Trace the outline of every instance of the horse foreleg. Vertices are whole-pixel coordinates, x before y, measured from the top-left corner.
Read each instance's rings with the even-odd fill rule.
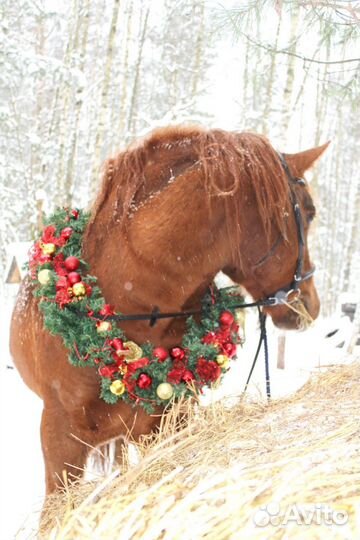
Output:
[[[45,404],[42,416],[41,425],[41,440],[45,464],[46,486],[46,496],[56,489],[63,487],[67,481],[72,482],[82,476],[88,452],[88,447],[73,435],[72,430],[71,420],[68,414],[59,403],[54,404]]]

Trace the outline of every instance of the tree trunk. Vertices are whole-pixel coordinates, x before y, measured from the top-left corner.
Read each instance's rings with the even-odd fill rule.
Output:
[[[129,74],[129,53],[131,45],[131,31],[133,15],[133,2],[131,1],[127,15],[127,21],[126,38],[124,49],[124,58],[122,64],[123,76],[121,80],[121,88],[120,109],[119,134],[122,139],[127,139],[127,135],[129,135],[125,132],[126,120],[126,111],[128,96]]]
[[[133,134],[135,130],[135,108],[138,92],[139,81],[143,50],[144,45],[146,36],[148,20],[150,9],[151,4],[149,4],[146,11],[141,33],[140,42],[138,50],[138,54],[135,69],[135,73],[131,95],[127,125],[127,133]]]
[[[58,133],[59,147],[56,176],[57,180],[56,193],[56,201],[59,206],[63,205],[65,201],[70,199],[70,193],[66,191],[66,161],[70,146],[71,136],[73,129],[73,120],[71,102],[71,89],[67,81],[63,78],[59,87],[59,93],[56,97],[56,101],[58,110],[55,111],[56,117],[54,128],[54,133]],[[69,69],[73,66],[74,53],[78,46],[79,33],[81,21],[79,14],[78,0],[74,0],[72,7],[72,18],[69,24],[69,33],[64,60],[65,71]]]
[[[106,118],[108,107],[109,91],[114,52],[114,46],[117,29],[118,16],[120,5],[120,0],[114,0],[111,23],[108,38],[106,58],[102,88],[100,106],[94,149],[94,154],[91,178],[91,193],[94,194],[98,184],[98,178],[101,162],[101,152],[103,144]]]
[[[195,50],[194,70],[192,88],[192,96],[190,97],[195,97],[198,91],[199,80],[201,69],[201,61],[203,52],[204,40],[204,0],[194,0],[194,13],[198,5],[200,23],[197,32],[197,36]]]
[[[262,133],[267,136],[268,133],[269,117],[271,110],[273,94],[273,89],[276,71],[277,58],[277,54],[274,52],[271,53],[271,59],[269,71],[269,75],[267,80],[265,102],[265,107],[263,112]],[[281,24],[281,12],[278,17],[278,22],[275,40],[274,49],[277,50],[278,46]]]
[[[72,206],[72,194],[74,183],[74,176],[75,160],[79,131],[80,114],[83,101],[82,95],[83,89],[81,86],[76,93],[74,108],[74,121],[69,146],[69,151],[64,182],[64,191],[65,197],[64,204],[67,206]],[[80,55],[79,69],[84,70],[84,63],[86,55],[89,28],[90,8],[90,0],[86,0],[86,4],[84,10],[85,16],[80,18],[82,27],[81,49],[79,43],[79,39],[80,27],[76,33],[75,46]]]
[[[293,91],[295,75],[295,63],[296,59],[293,54],[289,54],[288,59],[286,76],[286,80],[283,93],[282,104],[283,102],[282,115],[283,119],[282,126],[283,141],[285,144],[288,139],[288,134],[290,121],[293,111],[291,104],[292,100]],[[289,50],[290,53],[295,53],[296,49],[296,37],[299,19],[299,8],[294,5],[291,15],[291,19],[290,40],[291,44]]]

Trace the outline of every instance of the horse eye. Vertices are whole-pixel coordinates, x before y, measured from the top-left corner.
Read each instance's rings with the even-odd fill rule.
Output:
[[[316,215],[316,210],[314,206],[311,206],[306,208],[306,215],[308,223],[311,223],[314,219]]]

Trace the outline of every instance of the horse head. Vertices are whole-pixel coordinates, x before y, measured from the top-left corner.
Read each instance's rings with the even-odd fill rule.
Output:
[[[243,193],[236,196],[241,199],[241,206],[244,217],[242,221],[246,234],[241,234],[241,251],[236,253],[232,260],[238,262],[223,270],[234,280],[242,284],[255,300],[270,304],[263,307],[264,312],[269,314],[277,327],[287,329],[304,329],[319,315],[320,303],[313,277],[315,268],[311,261],[307,239],[311,222],[315,216],[316,210],[304,174],[325,151],[329,143],[295,154],[278,154],[267,144],[266,140],[250,136],[251,144],[257,146],[257,150],[249,152],[250,157],[247,166],[251,170],[251,161],[257,162],[249,176],[250,181],[245,190],[248,210],[244,212]],[[259,151],[263,155],[259,161]]]

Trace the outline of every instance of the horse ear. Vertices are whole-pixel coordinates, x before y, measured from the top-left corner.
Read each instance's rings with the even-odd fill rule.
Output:
[[[331,142],[329,141],[323,145],[307,150],[294,154],[283,154],[288,164],[293,175],[298,177],[302,177],[305,171],[312,167],[314,164],[325,151]]]

